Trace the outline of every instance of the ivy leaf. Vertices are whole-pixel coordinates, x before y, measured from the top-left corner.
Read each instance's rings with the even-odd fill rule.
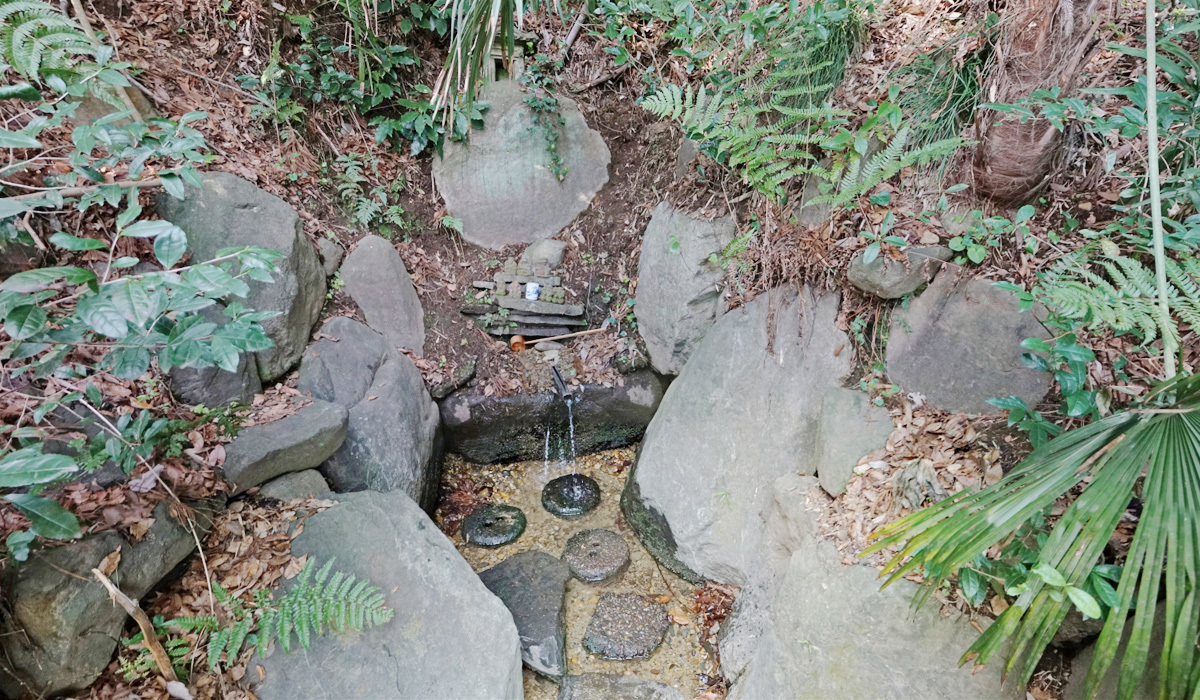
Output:
[[[47,498],[30,494],[8,494],[3,496],[25,514],[30,520],[32,525],[31,530],[34,534],[50,539],[68,539],[80,536],[80,526],[76,517],[57,502]]]
[[[54,454],[43,454],[40,447],[30,447],[13,452],[0,459],[0,488],[15,488],[51,482],[78,471],[78,467],[73,459],[64,455]]]
[[[164,269],[170,269],[183,257],[187,249],[187,241],[185,232],[177,226],[171,224],[169,228],[161,233],[155,240],[154,249],[156,257]]]
[[[136,280],[126,280],[114,286],[110,298],[114,307],[127,320],[138,326],[142,326],[145,322],[155,315],[157,310],[153,299],[147,292],[143,284]]]
[[[41,332],[46,325],[47,315],[44,309],[35,305],[28,305],[15,308],[8,314],[4,324],[4,331],[14,340],[25,340],[34,336]]]
[[[54,245],[63,249],[73,251],[99,250],[107,247],[105,243],[95,239],[83,238],[62,232],[58,232],[50,236],[49,241]]]

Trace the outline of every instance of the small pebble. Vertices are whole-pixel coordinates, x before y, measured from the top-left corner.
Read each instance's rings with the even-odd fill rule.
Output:
[[[624,660],[647,657],[661,645],[670,623],[665,607],[643,596],[626,593],[605,593],[601,597],[596,609],[587,627],[583,641],[584,647],[593,653],[610,660]]]
[[[623,572],[630,563],[629,547],[621,536],[609,530],[601,529],[590,529],[576,533],[567,542],[562,557],[576,578],[586,582],[600,582],[609,580]]]
[[[551,480],[542,491],[541,501],[545,510],[561,518],[567,519],[580,517],[593,511],[600,504],[600,490],[596,481],[589,477],[581,474],[569,474]]]
[[[496,504],[480,506],[464,519],[461,527],[465,542],[483,547],[494,547],[511,543],[521,536],[526,527],[526,517],[520,509],[512,506]]]

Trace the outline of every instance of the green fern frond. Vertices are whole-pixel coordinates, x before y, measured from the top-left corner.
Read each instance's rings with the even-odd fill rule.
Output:
[[[0,0],[0,57],[25,79],[41,82],[45,76],[57,74],[68,82],[79,75],[79,70],[83,65],[82,57],[93,56],[95,51],[93,43],[75,22],[64,16],[53,6],[40,0]]]

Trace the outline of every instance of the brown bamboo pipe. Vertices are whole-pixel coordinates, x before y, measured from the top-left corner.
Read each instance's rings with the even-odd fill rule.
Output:
[[[539,338],[534,342],[554,341],[603,332],[605,328],[598,328],[545,338]],[[510,338],[510,348],[515,352],[523,351],[527,345],[526,340],[523,336],[515,335]]]

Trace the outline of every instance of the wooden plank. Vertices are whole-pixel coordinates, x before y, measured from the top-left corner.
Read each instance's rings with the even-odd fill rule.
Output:
[[[530,301],[523,299],[506,296],[497,298],[497,302],[500,307],[524,313],[551,315],[582,316],[584,308],[580,305],[572,305],[556,304],[540,301]]]
[[[489,334],[500,336],[520,335],[527,338],[549,337],[565,335],[571,332],[569,328],[548,326],[549,327],[521,326],[520,325],[513,327],[496,327],[488,330]]]
[[[561,277],[557,276],[545,277],[534,276],[512,275],[503,272],[494,274],[494,281],[499,284],[506,284],[515,281],[521,284],[525,284],[533,282],[543,286],[547,286],[554,287],[561,286]]]
[[[586,320],[582,318],[557,315],[545,315],[515,314],[508,315],[507,320],[519,323],[534,325],[555,325],[578,326],[586,325]]]

